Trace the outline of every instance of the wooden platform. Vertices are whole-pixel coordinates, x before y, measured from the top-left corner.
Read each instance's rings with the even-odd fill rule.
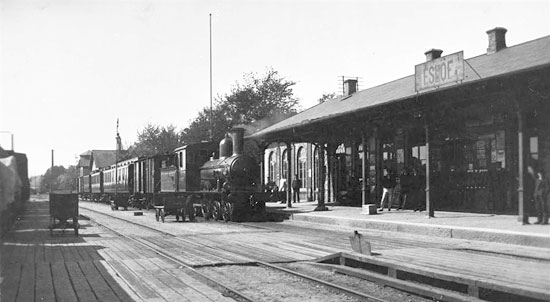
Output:
[[[0,270],[3,281],[0,288],[2,301],[169,301],[233,301],[192,278],[175,265],[131,240],[120,237],[91,221],[81,219],[80,237],[74,237],[72,230],[63,234],[58,229],[51,238],[47,228],[49,221],[48,204],[44,202],[30,202],[25,216],[16,224],[15,229],[6,236],[0,248]],[[114,228],[122,228],[136,239],[166,251],[172,256],[194,267],[262,261],[267,262],[310,261],[351,250],[348,234],[337,231],[297,228],[282,223],[266,223],[261,225],[273,228],[256,228],[248,226],[212,222],[184,223],[171,221],[164,224],[156,222],[154,216],[149,213],[136,218],[129,212],[111,211],[108,205],[97,205],[98,210],[104,208],[107,214],[130,217],[150,226],[173,230],[173,235],[159,233],[97,214],[88,211],[91,217]],[[459,245],[442,240],[422,241],[417,238],[370,233],[363,236],[371,243],[373,255],[368,259],[386,268],[386,274],[429,272],[443,276],[452,276],[453,280],[463,282],[474,296],[480,288],[507,292],[511,289],[526,292],[526,296],[539,298],[550,292],[550,259],[533,257],[543,253],[524,251],[532,257],[506,256],[491,252],[492,245],[486,247],[470,243]],[[517,255],[523,254],[516,246],[501,246],[498,250]]]
[[[64,232],[55,229],[53,238],[49,234],[49,211],[47,202],[29,202],[26,214],[2,240],[0,251],[0,274],[1,278],[0,297],[1,302],[20,301],[178,301],[233,301],[187,275],[174,265],[161,259],[155,254],[128,240],[119,237],[85,220],[80,220],[81,230],[79,238],[75,236],[71,229]]]
[[[498,292],[544,300],[550,300],[550,259],[544,249],[527,247],[523,253],[521,247],[515,246],[470,242],[451,244],[443,239],[437,238],[430,241],[422,241],[415,237],[384,236],[375,233],[363,234],[372,246],[373,256],[367,257],[369,262],[385,268],[387,274],[394,278],[405,273],[432,278],[461,284],[465,293],[475,297],[483,296],[489,292]],[[156,246],[161,247],[188,264],[195,267],[233,263],[244,263],[256,261],[268,262],[311,261],[343,252],[352,252],[348,236],[342,236],[341,232],[334,231],[281,229],[281,231],[247,229],[243,226],[217,223],[223,227],[223,232],[214,233],[210,230],[215,227],[205,222],[190,224],[174,224],[173,228],[177,236],[160,236],[156,238],[142,238],[148,241],[153,241]],[[147,224],[146,219],[139,222]],[[122,216],[124,213],[114,213]],[[491,249],[498,245],[498,249]]]

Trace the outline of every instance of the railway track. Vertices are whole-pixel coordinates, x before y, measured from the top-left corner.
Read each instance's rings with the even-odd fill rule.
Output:
[[[232,298],[238,301],[258,301],[257,297],[252,297],[241,290],[237,289],[230,285],[205,273],[198,271],[195,267],[155,246],[155,244],[142,237],[138,239],[127,235],[92,218],[88,217],[90,219],[114,233],[129,240],[133,241],[144,247],[153,251],[158,255],[175,264],[197,279],[201,280],[220,291],[224,295]],[[254,265],[272,271],[293,276],[311,283],[311,287],[317,288],[321,286],[349,297],[352,297],[359,301],[376,301],[383,302],[390,301],[349,288],[292,270],[276,264],[259,261],[251,258],[245,265],[249,266]],[[177,237],[173,234],[148,226],[92,209],[84,208],[87,210],[114,219],[119,220],[156,232],[165,236]],[[241,263],[236,263],[233,265],[244,265]],[[351,301],[347,298],[346,301]]]

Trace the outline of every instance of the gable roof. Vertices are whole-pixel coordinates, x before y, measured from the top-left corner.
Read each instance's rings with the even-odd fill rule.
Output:
[[[412,75],[377,86],[363,90],[349,96],[339,97],[314,106],[278,123],[265,128],[249,136],[251,138],[259,138],[275,132],[302,126],[373,107],[409,98],[416,95],[415,86],[415,76]],[[482,55],[465,60],[464,69],[464,79],[461,83],[446,85],[445,87],[457,87],[463,84],[531,69],[550,65],[550,35],[515,46],[505,48],[495,53]],[[434,89],[419,93],[418,95],[430,94]]]
[[[114,150],[92,150],[92,154],[93,168],[97,169],[107,167],[115,163],[116,155],[116,151]]]

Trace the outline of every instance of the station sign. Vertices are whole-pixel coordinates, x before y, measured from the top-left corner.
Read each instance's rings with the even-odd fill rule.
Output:
[[[422,90],[460,81],[464,79],[464,62],[463,51],[432,60],[415,66],[415,89],[417,92]]]

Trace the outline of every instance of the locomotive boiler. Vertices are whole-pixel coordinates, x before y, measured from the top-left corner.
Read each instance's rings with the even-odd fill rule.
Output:
[[[244,129],[240,128],[234,128],[231,134],[231,137],[227,135],[219,144],[219,158],[215,159],[213,157],[200,167],[201,191],[210,191],[221,192],[221,198],[212,201],[213,212],[214,216],[219,215],[225,220],[227,215],[230,220],[238,221],[249,220],[261,220],[265,218],[265,201],[266,197],[261,191],[258,184],[260,177],[259,172],[259,168],[254,158],[244,154]]]

